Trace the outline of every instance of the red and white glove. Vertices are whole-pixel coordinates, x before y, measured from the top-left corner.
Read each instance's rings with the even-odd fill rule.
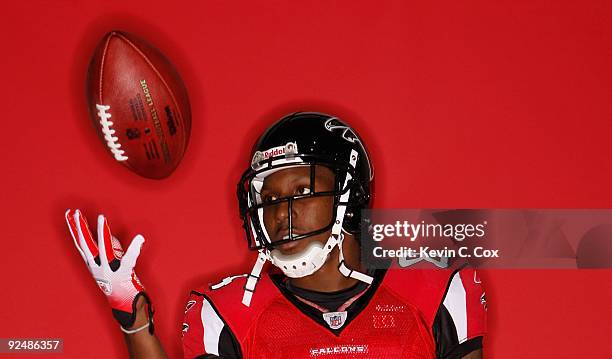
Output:
[[[139,234],[134,237],[125,254],[119,241],[112,235],[106,218],[102,215],[98,215],[97,234],[97,243],[93,238],[85,218],[78,209],[73,211],[69,209],[65,214],[66,221],[75,244],[93,277],[102,291],[106,296],[115,318],[124,329],[132,327],[136,318],[136,302],[141,295],[146,299],[149,319],[149,333],[153,333],[152,317],[153,313],[150,300],[135,273],[134,268],[145,238]]]

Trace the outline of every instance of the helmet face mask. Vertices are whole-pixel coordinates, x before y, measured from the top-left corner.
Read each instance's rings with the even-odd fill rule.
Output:
[[[332,168],[307,158],[303,158],[307,164],[300,165],[290,164],[277,165],[264,171],[251,171],[243,179],[243,185],[239,195],[246,198],[246,202],[250,203],[245,210],[244,224],[250,249],[255,250],[266,248],[271,250],[283,244],[315,236],[330,231],[334,223],[341,195],[347,192],[355,182],[350,180],[348,185],[342,188],[341,178],[346,178],[345,172],[350,168]],[[279,171],[296,168],[306,166],[309,178],[308,185],[303,186],[306,193],[289,195],[271,199],[262,196],[263,182],[267,177]],[[276,238],[276,232],[270,234],[270,225],[266,226],[266,222],[274,221],[271,216],[284,217],[282,228],[287,232],[282,238]],[[301,217],[314,215],[313,208],[321,212],[329,212],[329,216],[313,228],[311,218],[306,219]],[[323,166],[333,174],[333,184],[322,186],[317,180],[323,171]],[[325,197],[330,200],[321,207],[321,201]],[[309,224],[306,224],[299,220],[303,220]]]

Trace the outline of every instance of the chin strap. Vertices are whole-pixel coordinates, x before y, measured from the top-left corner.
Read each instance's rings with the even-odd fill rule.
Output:
[[[268,253],[264,252],[264,249],[260,249],[259,252],[258,257],[253,267],[251,272],[248,276],[248,278],[244,288],[244,292],[242,302],[246,307],[250,306],[250,303],[257,284],[260,278],[261,273],[264,265],[266,261],[270,259]]]
[[[339,243],[339,264],[338,269],[342,275],[348,278],[351,278],[370,284],[373,282],[373,277],[359,271],[348,268],[344,260],[343,247],[344,236],[342,233]]]
[[[342,226],[347,204],[350,196],[350,188],[340,196],[335,220],[331,230],[331,234],[324,246],[319,243],[313,243],[305,250],[301,254],[290,256],[283,256],[278,250],[260,249],[256,262],[248,276],[247,282],[245,286],[242,303],[248,307],[250,303],[265,262],[269,261],[282,270],[287,277],[296,278],[300,278],[312,274],[321,268],[328,258],[332,250],[337,246],[339,247],[339,264],[338,269],[343,276],[362,281],[368,284],[372,283],[373,277],[359,271],[351,269],[347,267],[344,260],[343,247],[344,234],[342,232]],[[354,168],[358,158],[358,153],[352,149],[349,162]],[[347,188],[348,183],[353,178],[348,172],[342,188]]]

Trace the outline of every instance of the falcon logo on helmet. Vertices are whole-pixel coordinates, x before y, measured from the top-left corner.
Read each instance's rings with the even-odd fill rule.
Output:
[[[336,118],[329,118],[325,123],[325,127],[328,131],[333,132],[334,130],[338,130],[342,131],[342,138],[352,143],[359,142],[359,138],[357,136],[350,127],[342,123]]]

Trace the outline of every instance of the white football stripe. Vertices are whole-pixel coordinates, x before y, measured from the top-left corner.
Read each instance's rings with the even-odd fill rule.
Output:
[[[458,272],[453,275],[448,291],[444,300],[443,304],[449,312],[455,325],[458,339],[460,344],[467,340],[467,315],[466,296],[466,292],[459,274]]]
[[[211,305],[208,300],[204,299],[201,314],[201,318],[204,330],[204,345],[206,353],[210,354],[219,355],[219,340],[224,324],[221,318],[217,314]]]

